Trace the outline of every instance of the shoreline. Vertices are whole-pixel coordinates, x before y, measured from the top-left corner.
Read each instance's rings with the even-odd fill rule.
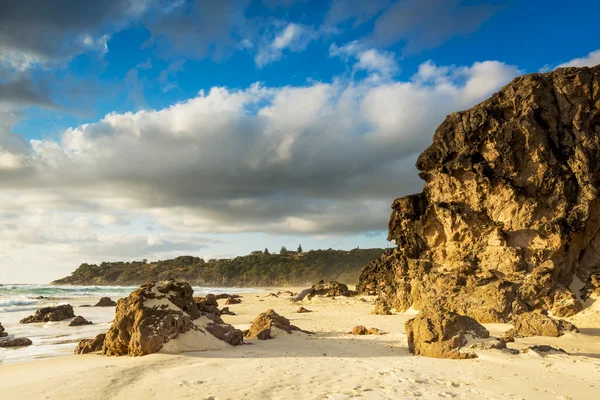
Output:
[[[597,301],[572,320],[579,321],[581,333],[569,334],[556,338],[536,337],[517,340],[508,347],[523,348],[531,344],[546,344],[562,348],[572,355],[556,354],[541,355],[532,351],[524,354],[510,355],[499,350],[478,350],[478,358],[471,360],[449,360],[414,356],[408,353],[404,322],[415,315],[415,311],[386,316],[371,314],[374,297],[357,297],[315,298],[294,303],[287,297],[267,297],[272,291],[289,290],[297,292],[299,288],[271,288],[267,291],[242,294],[242,303],[229,306],[236,316],[224,315],[224,321],[242,329],[247,328],[255,316],[271,307],[300,328],[315,332],[312,336],[300,333],[284,334],[267,341],[245,340],[248,344],[216,351],[192,352],[172,355],[159,353],[142,357],[107,357],[96,354],[60,357],[0,366],[0,392],[6,398],[34,398],[67,399],[86,398],[211,398],[217,399],[274,398],[343,399],[357,397],[378,399],[383,398],[437,399],[441,398],[486,399],[522,398],[527,399],[592,399],[596,397],[597,374],[600,370],[600,315]],[[378,328],[390,333],[380,336],[355,336],[347,333],[356,325]],[[494,337],[509,328],[509,324],[486,324]],[[301,306],[310,309],[310,313],[298,314],[294,312]]]

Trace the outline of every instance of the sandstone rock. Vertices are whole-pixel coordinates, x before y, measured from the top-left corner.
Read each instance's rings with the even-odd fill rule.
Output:
[[[108,297],[102,297],[99,301],[94,307],[108,307],[115,306],[118,304]]]
[[[68,305],[62,305],[55,307],[47,307],[37,310],[35,314],[31,316],[24,318],[19,322],[23,324],[40,322],[59,321],[74,318],[75,316],[72,306],[67,304]]]
[[[274,328],[284,331],[290,334],[294,331],[298,331],[306,333],[310,333],[311,332],[304,331],[290,323],[288,319],[278,314],[274,310],[270,309],[263,313],[262,313],[254,319],[250,328],[244,332],[244,338],[255,338],[261,340],[271,339]]]
[[[360,325],[354,327],[350,333],[354,335],[383,335],[387,333],[376,328],[372,328],[368,329],[364,326]]]
[[[557,353],[568,354],[566,351],[561,348],[558,348],[547,345],[533,345],[524,350],[527,351],[531,350],[537,353]]]
[[[307,313],[312,312],[312,311],[305,308],[303,307],[301,307],[295,312],[300,313]]]
[[[325,283],[322,281],[317,284],[312,286],[313,292],[309,296],[311,297],[315,295],[328,296],[326,297],[341,296],[355,296],[357,293],[348,289],[347,285],[340,283],[336,281],[332,281]]]
[[[32,341],[30,339],[26,338],[3,338],[5,339],[0,339],[0,347],[22,347],[32,345]]]
[[[74,354],[78,355],[101,351],[105,342],[105,338],[106,334],[99,334],[93,339],[84,339],[80,341],[74,350]]]
[[[76,318],[72,320],[69,324],[69,326],[75,326],[90,325],[94,323],[90,321],[87,321],[84,317],[80,316],[77,316]]]
[[[277,298],[280,297],[276,294],[274,293],[270,293],[266,296],[264,297],[273,297]]]
[[[217,323],[224,323],[220,317],[222,313],[218,308],[218,303],[215,295],[209,294],[204,297],[194,297],[194,301],[200,313],[213,321]]]
[[[221,340],[234,346],[244,343],[243,342],[244,335],[242,331],[233,327],[232,325],[226,324],[211,323],[206,326],[206,330],[214,336]]]
[[[225,306],[226,305],[238,304],[242,302],[241,299],[233,297],[229,297],[225,302]]]
[[[115,320],[106,335],[103,350],[103,354],[120,356],[128,354],[132,356],[141,356],[157,352],[163,347],[167,352],[195,351],[221,348],[223,343],[237,344],[235,339],[236,333],[227,328],[214,326],[220,324],[208,318],[199,311],[193,297],[193,291],[189,284],[173,280],[167,280],[143,285],[124,299],[120,299],[117,304]]]
[[[5,332],[5,328],[3,327],[1,323],[0,324],[0,338],[3,337],[8,336],[8,334],[9,333]]]
[[[513,317],[512,323],[514,327],[505,333],[504,336],[508,338],[514,338],[536,336],[544,336],[557,337],[562,335],[566,332],[578,332],[577,328],[569,322],[564,320],[556,320],[540,312],[531,312],[517,315]]]
[[[470,335],[475,338],[489,338],[489,332],[473,318],[455,313],[436,306],[431,306],[421,311],[416,317],[405,322],[405,329],[408,341],[409,350],[412,354],[438,358],[462,359],[475,357],[475,354],[459,352],[468,342],[466,335]]]
[[[570,293],[569,288],[575,276],[585,283],[588,294],[600,286],[593,283],[600,272],[600,173],[600,101],[600,65],[593,68],[562,68],[546,74],[533,74],[517,78],[490,98],[469,110],[451,114],[437,129],[431,146],[420,155],[416,165],[425,184],[423,192],[393,201],[387,239],[396,242],[396,248],[386,250],[381,257],[364,267],[356,289],[363,294],[377,294],[383,305],[402,311],[412,307],[419,309],[436,304],[456,313],[470,316],[481,322],[509,322],[512,316],[534,310],[548,310],[560,316],[570,316],[581,310],[580,301]]]

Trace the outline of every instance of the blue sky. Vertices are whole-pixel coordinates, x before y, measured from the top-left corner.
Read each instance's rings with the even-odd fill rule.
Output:
[[[155,259],[190,253],[208,258],[240,255],[256,249],[288,247],[323,248],[385,247],[389,206],[395,197],[419,191],[421,186],[413,160],[429,143],[434,130],[448,113],[475,105],[518,75],[567,66],[596,65],[600,60],[597,26],[600,4],[590,1],[542,1],[378,0],[368,1],[252,0],[228,1],[106,0],[0,1],[0,183],[3,189],[0,210],[0,282],[44,282],[67,274],[80,263],[142,258]]]

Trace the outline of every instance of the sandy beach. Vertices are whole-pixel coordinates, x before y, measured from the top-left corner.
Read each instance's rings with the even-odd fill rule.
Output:
[[[312,336],[301,333],[284,334],[265,341],[246,339],[247,345],[228,347],[224,350],[173,354],[155,354],[142,357],[105,357],[98,354],[58,357],[45,360],[0,366],[0,392],[5,399],[164,399],[169,398],[220,399],[345,399],[349,398],[382,399],[433,399],[446,398],[469,399],[598,399],[597,377],[600,372],[600,315],[597,304],[590,300],[587,309],[570,320],[579,326],[580,334],[568,333],[558,338],[537,337],[517,340],[508,347],[520,349],[532,344],[547,344],[564,349],[568,354],[541,355],[532,351],[523,354],[511,355],[500,350],[478,350],[479,357],[473,360],[448,360],[414,356],[408,352],[404,324],[415,312],[383,316],[370,314],[374,299],[370,297],[333,298],[317,297],[294,304],[287,296],[267,297],[269,293],[284,289],[274,289],[260,293],[243,294],[243,303],[229,306],[237,315],[224,315],[223,320],[245,330],[256,315],[270,308],[287,317],[297,326],[315,332]],[[356,325],[378,328],[390,333],[380,336],[356,336],[346,333]],[[493,335],[499,335],[511,326],[503,324],[485,325]],[[310,309],[312,313],[296,314],[300,305]]]

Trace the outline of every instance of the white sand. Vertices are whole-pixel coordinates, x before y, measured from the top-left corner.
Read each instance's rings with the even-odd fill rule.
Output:
[[[247,340],[251,345],[178,355],[158,354],[138,358],[122,357],[104,357],[96,354],[64,357],[0,367],[0,398],[5,399],[209,399],[346,399],[350,398],[379,399],[586,399],[600,399],[600,309],[598,302],[588,304],[588,308],[572,319],[581,328],[582,334],[566,334],[560,338],[530,338],[517,341],[514,347],[522,347],[528,344],[552,344],[574,354],[541,356],[535,353],[509,355],[498,350],[478,351],[479,358],[472,360],[444,360],[411,356],[407,350],[403,323],[413,315],[403,314],[388,316],[371,315],[372,299],[365,302],[355,298],[319,299],[292,304],[287,297],[267,297],[263,294],[244,294],[242,304],[228,306],[237,316],[224,316],[225,320],[242,329],[246,328],[257,314],[270,308],[291,319],[293,324],[316,333],[313,337],[299,333],[278,335],[275,339],[265,341]],[[359,324],[388,331],[389,335],[356,337],[346,333]],[[488,325],[492,333],[498,334],[510,326],[503,324]],[[303,314],[294,312],[301,305],[315,312]]]

